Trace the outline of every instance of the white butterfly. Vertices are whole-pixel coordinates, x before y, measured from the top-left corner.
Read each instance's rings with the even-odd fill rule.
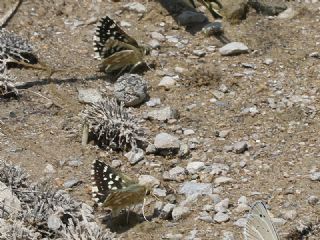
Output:
[[[246,225],[244,229],[244,239],[247,240],[278,240],[280,239],[277,233],[265,206],[263,202],[259,201],[258,201],[256,202],[255,202],[251,209],[250,213],[249,213]]]

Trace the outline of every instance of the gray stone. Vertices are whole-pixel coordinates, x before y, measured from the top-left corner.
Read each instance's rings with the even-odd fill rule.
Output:
[[[307,200],[310,205],[315,205],[319,202],[319,198],[317,196],[311,195],[313,196],[309,196]]]
[[[190,213],[190,209],[188,207],[178,206],[179,207],[175,207],[172,212],[172,219],[175,221],[177,221],[185,217]]]
[[[134,148],[136,149],[133,149],[129,152],[128,152],[125,154],[124,155],[129,161],[131,165],[133,165],[144,159],[144,152],[143,150],[139,148]]]
[[[150,45],[152,49],[156,49],[160,48],[160,42],[159,41],[155,39],[151,39],[148,43],[149,47]]]
[[[138,180],[139,182],[139,184],[151,187],[159,186],[160,185],[160,181],[156,178],[150,175],[141,175]]]
[[[214,184],[217,185],[225,184],[233,182],[235,180],[232,178],[223,176],[219,176],[221,177],[217,177],[214,181]]]
[[[90,89],[78,89],[78,98],[81,103],[96,103],[103,100],[103,98],[100,92],[96,89],[88,88]]]
[[[82,159],[77,158],[73,158],[75,159],[71,159],[67,161],[68,166],[75,167],[77,167],[83,164],[81,160]]]
[[[210,174],[215,175],[220,175],[220,174],[224,175],[229,172],[230,169],[228,165],[220,163],[213,163],[211,167],[211,170]]]
[[[190,153],[190,149],[188,144],[182,143],[180,145],[180,149],[178,155],[180,158],[184,158],[188,156]]]
[[[218,212],[227,212],[227,210],[229,206],[229,200],[230,199],[226,198],[224,199],[215,205],[215,211]]]
[[[225,45],[221,48],[220,47],[219,51],[222,56],[226,56],[237,55],[244,53],[248,53],[249,51],[248,47],[242,43],[240,42],[232,42]]]
[[[206,52],[202,50],[194,50],[192,51],[193,55],[200,57],[204,57],[206,54]]]
[[[309,57],[318,58],[320,59],[320,53],[318,52],[313,52],[309,54]]]
[[[14,215],[18,214],[21,209],[21,204],[19,200],[14,194],[11,190],[11,189],[7,187],[4,183],[0,181],[0,201],[3,205],[4,207],[0,209],[0,216],[4,216],[7,214],[5,213],[10,213],[10,216],[14,216]]]
[[[247,197],[245,196],[241,196],[238,200],[238,204],[248,204]]]
[[[142,103],[145,102],[148,96],[147,89],[147,83],[140,75],[136,74],[130,74],[126,73],[117,79],[116,83],[114,85],[114,95],[116,99],[124,103],[124,105],[128,107],[133,106],[137,106]]]
[[[151,38],[159,41],[164,41],[165,39],[165,38],[161,33],[157,32],[151,32]]]
[[[136,12],[139,13],[144,13],[146,12],[146,8],[143,4],[136,2],[131,2],[133,3],[129,3],[125,5],[124,4],[124,8],[130,11]]]
[[[320,172],[314,172],[310,174],[310,179],[313,181],[320,181]]]
[[[223,31],[223,26],[221,21],[217,20],[212,23],[209,23],[204,26],[201,31],[205,34],[204,35],[208,36],[209,38],[209,36],[222,34],[224,30]]]
[[[166,189],[156,188],[153,190],[153,194],[158,197],[165,197],[167,194]]]
[[[183,132],[183,134],[187,136],[192,135],[195,133],[194,130],[190,129],[185,129]]]
[[[82,183],[82,181],[77,179],[70,179],[64,182],[64,188],[71,188],[78,185]]]
[[[249,211],[251,209],[250,206],[249,206],[246,204],[241,203],[235,208],[235,212],[239,213],[243,213]]]
[[[201,183],[189,182],[185,182],[181,187],[179,190],[179,194],[184,194],[188,196],[188,195],[199,194],[207,195],[212,194],[212,184],[208,183]]]
[[[172,180],[178,180],[179,177],[180,179],[180,177],[185,175],[186,173],[186,172],[185,168],[178,166],[175,167],[169,170],[169,179]]]
[[[193,11],[184,11],[177,17],[177,21],[180,25],[187,26],[188,26],[205,22],[207,20],[206,16],[201,13],[200,13]]]
[[[297,211],[295,210],[285,210],[281,211],[282,215],[285,220],[294,220],[297,216]]]
[[[200,220],[208,223],[212,223],[213,221],[213,215],[212,217],[209,213],[205,212],[202,212],[198,218]]]
[[[263,63],[267,65],[270,65],[274,62],[273,59],[269,58],[266,58]]]
[[[46,166],[44,170],[44,173],[48,174],[52,174],[56,172],[53,165],[49,164],[46,164]]]
[[[159,98],[151,98],[150,100],[146,102],[146,105],[149,107],[154,107],[161,104],[161,99]]]
[[[296,15],[296,11],[292,8],[290,8],[292,7],[288,8],[284,11],[279,14],[278,17],[280,19],[291,19]]]
[[[238,154],[244,153],[247,149],[248,151],[248,145],[246,141],[242,141],[235,143],[233,146],[233,151]]]
[[[161,155],[169,155],[178,153],[178,152],[180,148],[180,142],[177,137],[171,135],[166,133],[159,133],[161,134],[157,134],[154,141],[154,144],[158,153]]]
[[[122,165],[122,161],[120,160],[112,160],[111,165],[112,168],[117,168],[121,166]]]
[[[222,99],[224,97],[224,93],[220,91],[216,90],[215,90],[212,92],[214,97],[218,99]]]
[[[214,221],[218,223],[226,222],[229,221],[230,218],[228,214],[227,213],[219,212],[215,214],[214,217]]]
[[[204,169],[205,168],[205,164],[202,162],[190,162],[189,164],[188,162],[187,168],[186,168],[190,174],[193,174],[198,172]]]
[[[149,144],[146,149],[146,153],[148,154],[152,154],[156,153],[156,146],[155,148],[154,144]]]
[[[284,2],[285,1],[281,1],[259,0],[248,0],[248,4],[259,13],[263,14],[264,15],[273,16],[277,15],[281,12],[287,9],[287,7]]]
[[[242,218],[238,219],[237,221],[235,221],[233,225],[237,226],[241,228],[244,228],[247,222],[247,218]]]
[[[159,81],[161,82],[157,85],[160,87],[165,87],[166,89],[170,89],[171,87],[175,85],[176,81],[173,77],[169,76],[165,76]]]
[[[164,219],[168,219],[172,217],[171,216],[172,212],[175,207],[175,204],[167,203],[162,209],[162,210],[160,214],[160,218]]]
[[[153,120],[166,121],[170,119],[177,119],[179,117],[178,112],[177,110],[170,107],[165,107],[165,108],[157,110],[154,110],[147,113],[147,118]]]

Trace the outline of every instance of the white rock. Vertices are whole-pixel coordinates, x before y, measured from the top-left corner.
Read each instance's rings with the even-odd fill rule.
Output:
[[[188,163],[187,168],[185,169],[187,169],[189,173],[193,174],[198,172],[204,169],[205,166],[206,165],[202,162],[195,161],[197,162],[192,162]]]
[[[225,45],[221,48],[219,50],[220,54],[223,56],[238,55],[243,53],[247,53],[249,52],[249,48],[244,44],[240,42],[232,42]]]
[[[185,217],[189,214],[190,210],[188,207],[184,207],[178,206],[179,207],[175,207],[172,212],[172,219],[175,221],[177,221]]]
[[[157,186],[161,185],[160,184],[160,181],[156,178],[150,175],[141,175],[138,180],[139,182],[139,184],[152,187]]]

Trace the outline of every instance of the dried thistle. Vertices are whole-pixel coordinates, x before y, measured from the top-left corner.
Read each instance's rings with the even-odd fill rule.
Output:
[[[19,95],[19,93],[14,83],[16,79],[15,77],[8,75],[10,74],[1,73],[1,63],[0,66],[0,97],[4,97],[17,96]]]
[[[87,107],[82,114],[89,133],[93,139],[97,142],[97,144],[103,148],[110,148],[114,150],[130,150],[142,145],[146,141],[143,137],[144,131],[139,125],[137,119],[126,110],[122,102],[120,104],[114,99],[110,99],[108,98],[103,101],[92,104]]]

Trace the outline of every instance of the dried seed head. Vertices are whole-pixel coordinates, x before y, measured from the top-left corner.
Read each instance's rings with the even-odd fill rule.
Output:
[[[96,140],[97,144],[103,148],[110,148],[114,150],[128,150],[133,149],[145,142],[145,140],[143,137],[143,129],[139,125],[137,119],[132,115],[124,108],[123,103],[119,103],[114,99],[110,99],[108,98],[103,101],[95,103],[87,107],[82,114],[84,118],[85,122],[88,126],[89,132],[94,140]]]

